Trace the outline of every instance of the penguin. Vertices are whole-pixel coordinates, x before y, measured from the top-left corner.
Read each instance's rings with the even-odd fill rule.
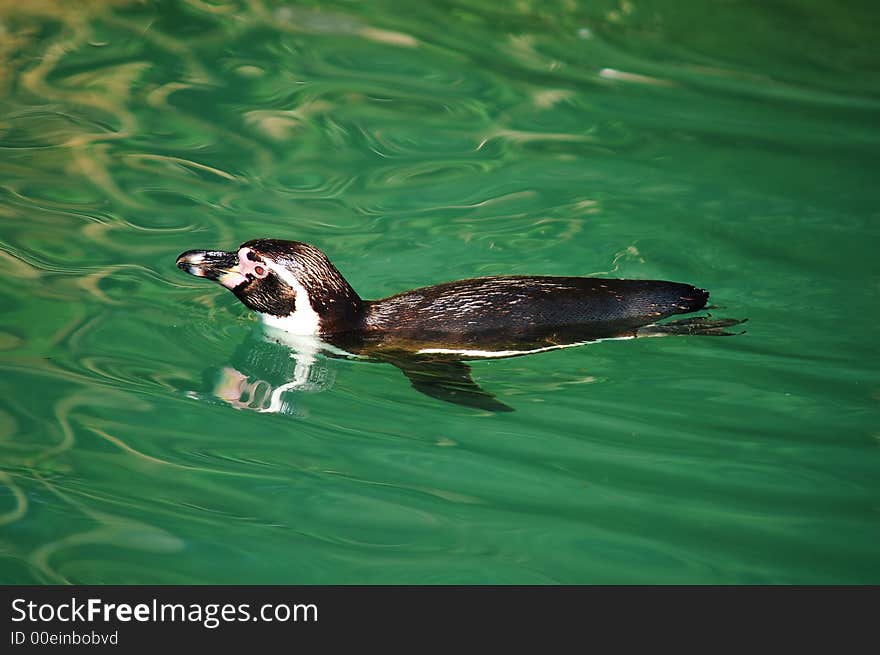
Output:
[[[229,289],[247,307],[257,313],[271,332],[288,335],[296,340],[315,337],[335,352],[393,364],[404,372],[415,389],[434,398],[491,411],[513,411],[473,381],[467,361],[520,356],[604,340],[680,334],[731,336],[727,329],[746,321],[702,316],[659,323],[670,316],[696,312],[707,307],[709,291],[688,284],[657,280],[517,275],[470,278],[410,290],[377,300],[363,300],[321,250],[304,242],[262,238],[244,242],[236,251],[190,250],[178,255],[177,267],[194,276],[210,279]]]

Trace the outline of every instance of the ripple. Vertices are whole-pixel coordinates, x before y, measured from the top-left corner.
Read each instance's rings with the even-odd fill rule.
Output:
[[[195,1],[149,5],[122,0],[111,3],[7,2],[2,13],[0,160],[2,327],[0,334],[0,520],[6,532],[0,576],[21,583],[408,583],[717,583],[861,582],[878,579],[876,379],[871,352],[877,291],[873,252],[877,96],[865,50],[873,24],[858,8],[815,7],[799,13],[766,5],[650,9],[629,1],[615,7],[423,4],[406,13],[373,2],[311,8]],[[482,413],[421,396],[393,366],[320,357],[305,377],[288,354],[264,342],[252,317],[231,294],[180,273],[173,259],[189,247],[230,248],[256,235],[295,238],[319,244],[368,298],[446,279],[501,273],[587,274],[678,279],[707,286],[720,303],[752,319],[748,336],[734,340],[641,340],[473,365],[475,380],[517,409],[511,416]]]
[[[14,482],[12,476],[0,470],[0,483],[8,489],[9,493],[12,497],[13,507],[6,511],[0,513],[0,525],[4,525],[12,523],[22,518],[27,512],[28,504],[26,496],[23,492]]]

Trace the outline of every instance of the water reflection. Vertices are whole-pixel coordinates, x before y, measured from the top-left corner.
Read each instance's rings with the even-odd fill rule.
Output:
[[[336,376],[333,358],[326,355],[345,356],[315,337],[300,337],[273,331],[264,332],[263,328],[255,328],[244,342],[235,350],[228,364],[205,372],[212,396],[235,408],[260,412],[302,416],[302,411],[296,400],[296,394],[325,391],[332,387]],[[190,392],[190,397],[199,398],[201,394]]]

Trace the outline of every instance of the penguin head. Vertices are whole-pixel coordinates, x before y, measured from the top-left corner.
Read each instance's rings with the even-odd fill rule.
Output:
[[[177,260],[177,267],[197,277],[212,279],[232,291],[245,306],[261,315],[263,319],[277,327],[298,334],[316,334],[350,330],[362,310],[362,302],[356,293],[322,251],[306,243],[274,239],[256,239],[244,243],[235,251],[190,250],[181,254]]]

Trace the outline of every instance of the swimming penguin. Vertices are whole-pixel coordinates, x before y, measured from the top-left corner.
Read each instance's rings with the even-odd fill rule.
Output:
[[[517,356],[587,343],[601,339],[684,334],[727,336],[725,329],[745,321],[700,317],[657,323],[673,315],[704,309],[710,292],[690,285],[669,281],[541,276],[495,276],[460,280],[407,291],[379,300],[363,300],[320,249],[302,242],[259,238],[244,243],[235,252],[192,250],[180,254],[176,266],[190,274],[214,280],[232,291],[245,306],[258,313],[266,325],[289,334],[314,337],[348,353],[394,364],[406,374],[415,389],[439,399],[495,411],[512,411],[472,381],[466,360]]]

